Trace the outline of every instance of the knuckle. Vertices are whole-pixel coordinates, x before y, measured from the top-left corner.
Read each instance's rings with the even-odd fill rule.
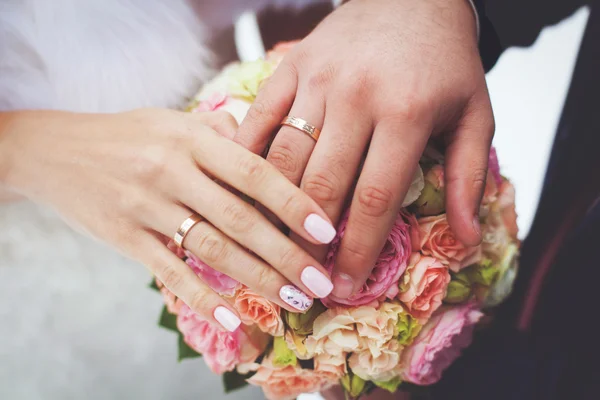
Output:
[[[256,223],[255,218],[252,213],[252,208],[244,203],[231,202],[225,205],[223,209],[223,213],[226,217],[226,229],[234,233],[241,233],[250,231],[255,224]]]
[[[321,204],[326,203],[336,203],[342,200],[342,193],[339,178],[333,173],[329,171],[323,170],[313,174],[307,175],[304,179],[302,187],[305,193],[306,193],[314,200]]]
[[[274,279],[274,275],[269,269],[264,267],[257,264],[252,269],[252,274],[255,278],[257,287],[260,290],[264,290],[273,286]]]
[[[141,193],[134,192],[118,193],[117,196],[117,203],[120,214],[131,217],[136,217],[143,218],[150,214],[150,208],[149,203],[147,197]]]
[[[350,260],[353,265],[358,267],[357,270],[364,269],[368,264],[369,252],[369,248],[364,242],[359,239],[348,237],[348,240],[344,244],[345,247],[343,249],[348,256],[347,260]],[[354,275],[360,275],[360,273],[354,273]],[[371,271],[366,271],[367,273]]]
[[[267,159],[271,164],[285,175],[288,176],[292,176],[298,173],[301,167],[300,163],[297,158],[297,154],[301,153],[299,147],[292,139],[282,139],[272,146],[267,157]]]
[[[278,265],[277,269],[284,274],[286,270],[290,268],[294,265],[299,265],[297,251],[293,247],[287,246],[282,248],[278,256]]]
[[[170,156],[168,149],[162,146],[148,146],[135,157],[132,163],[133,172],[137,181],[146,184],[154,182],[162,176],[164,175],[168,168]]]
[[[298,188],[298,190],[294,190],[294,193],[285,198],[283,202],[281,207],[281,211],[280,211],[282,215],[288,215],[297,213],[298,211],[302,209],[303,201],[301,191],[300,193]]]
[[[195,312],[201,315],[208,315],[207,311],[214,308],[210,303],[212,299],[212,294],[207,290],[201,289],[197,289],[191,296],[188,306]]]
[[[313,92],[320,91],[330,86],[331,83],[336,75],[336,69],[333,64],[329,63],[324,66],[320,68],[308,78],[307,84],[309,91]]]
[[[164,285],[170,290],[176,294],[177,294],[178,290],[182,283],[182,276],[179,274],[174,266],[169,264],[166,264],[159,267],[157,271],[154,271]]]
[[[225,239],[219,234],[215,232],[205,232],[198,240],[198,256],[210,266],[211,266],[227,257],[229,253],[228,246]]]
[[[361,207],[361,211],[366,215],[370,217],[380,217],[382,216],[391,209],[393,196],[391,192],[387,189],[373,185],[370,185],[358,190],[358,200]]]
[[[252,121],[263,122],[261,121],[273,119],[274,115],[274,107],[268,99],[263,96],[263,98],[257,98],[256,100],[249,109],[246,118]]]
[[[244,180],[246,180],[249,185],[257,185],[261,182],[268,170],[267,161],[256,155],[243,156],[239,161],[238,170],[242,176]]]

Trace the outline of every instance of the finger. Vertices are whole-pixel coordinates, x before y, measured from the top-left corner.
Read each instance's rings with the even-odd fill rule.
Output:
[[[446,159],[445,172],[447,188],[446,193],[447,219],[457,239],[466,245],[475,246],[481,242],[481,230],[479,220],[479,209],[486,182],[489,153],[494,132],[494,122],[492,110],[488,101],[483,100],[476,105],[470,106],[453,134],[449,136],[446,152]]]
[[[277,169],[264,159],[249,152],[237,144],[215,136],[211,140],[205,141],[193,148],[195,158],[200,166],[218,179],[256,200],[272,212],[292,230],[313,243],[325,244],[331,242],[335,235],[335,230],[326,215],[312,199],[295,185],[287,180]]]
[[[304,171],[315,145],[316,141],[308,134],[300,130],[286,125],[282,125],[274,139],[270,147],[266,160],[281,172],[285,178],[295,185],[299,186]],[[318,129],[322,127],[325,111],[324,102],[319,100],[321,95],[311,95],[298,93],[289,115],[301,118]],[[270,221],[277,225],[281,222],[276,217],[262,206],[257,208],[265,214]]]
[[[255,154],[262,154],[282,120],[287,114],[293,103],[296,94],[298,78],[296,70],[290,63],[282,62],[271,77],[266,80],[241,124],[234,141]]]
[[[312,306],[313,300],[266,263],[254,256],[205,220],[202,220],[194,225],[188,232],[183,241],[183,247],[193,254],[208,266],[238,281],[266,298],[291,312],[305,312]],[[162,209],[161,218],[155,218],[149,222],[149,227],[165,235],[172,235],[179,227],[192,213],[188,208],[165,205]],[[213,287],[217,292],[218,288]]]
[[[327,272],[319,263],[270,223],[263,215],[250,205],[198,172],[196,175],[182,176],[174,192],[179,194],[179,202],[198,213],[226,235],[244,247],[256,254],[304,292],[313,297],[325,297],[332,291],[332,285]]]
[[[232,140],[237,133],[238,124],[232,114],[226,111],[213,111],[209,112],[193,113],[188,114],[190,118],[198,120],[211,128],[225,138]]]
[[[335,283],[334,295],[338,297],[348,297],[359,290],[365,282],[382,250],[391,229],[398,216],[405,195],[412,180],[414,172],[429,135],[413,123],[397,123],[379,123],[375,130],[365,163],[353,196],[348,223],[335,264],[333,279]]]
[[[149,234],[137,243],[141,251],[136,258],[146,265],[163,284],[195,312],[207,320],[222,327],[231,332],[235,331],[242,322],[237,313],[230,305],[198,278],[188,265],[171,252],[156,238]]]
[[[329,102],[322,133],[310,158],[300,184],[301,189],[311,197],[325,212],[337,227],[339,219],[347,198],[355,182],[358,170],[373,130],[373,125],[366,113],[345,99],[340,98]],[[292,235],[291,237],[318,260],[323,260],[328,250],[325,246],[314,246]]]

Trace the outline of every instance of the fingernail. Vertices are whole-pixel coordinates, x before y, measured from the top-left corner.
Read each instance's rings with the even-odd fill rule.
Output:
[[[281,287],[279,294],[281,299],[288,304],[298,310],[304,312],[311,308],[313,304],[313,300],[310,298],[303,292],[296,287],[292,285],[288,285]]]
[[[352,279],[349,275],[342,273],[334,275],[333,280],[334,289],[333,290],[333,295],[339,298],[349,298],[354,292],[354,283]]]
[[[216,320],[228,331],[233,332],[237,330],[241,323],[241,320],[231,311],[227,308],[222,306],[218,306],[214,311],[213,315]]]
[[[320,298],[326,297],[330,294],[333,289],[333,285],[330,279],[324,274],[314,267],[308,266],[302,271],[301,276],[301,280],[307,288]]]
[[[334,238],[336,234],[335,228],[327,221],[320,216],[316,214],[311,214],[304,220],[304,227],[309,234],[315,239],[321,243],[326,244],[331,242]]]

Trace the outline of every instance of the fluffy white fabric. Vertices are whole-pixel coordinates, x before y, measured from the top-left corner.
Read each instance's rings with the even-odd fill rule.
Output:
[[[230,25],[237,14],[249,9],[259,9],[268,4],[298,6],[318,0],[47,0],[1,0],[0,5],[0,110],[35,108],[58,109],[85,112],[113,112],[148,106],[159,107],[178,107],[212,74],[210,66],[211,52],[207,47],[206,40],[211,32]]]

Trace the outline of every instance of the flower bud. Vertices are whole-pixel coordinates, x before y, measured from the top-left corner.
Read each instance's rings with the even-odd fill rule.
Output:
[[[391,380],[386,382],[373,382],[376,386],[385,390],[391,393],[395,393],[402,382],[402,380],[398,377],[396,377]]]
[[[511,243],[507,248],[501,261],[496,282],[492,285],[486,298],[484,304],[485,307],[491,307],[499,305],[502,302],[509,296],[512,291],[518,268],[519,246],[515,243]]]
[[[448,285],[446,297],[444,299],[444,303],[455,304],[459,304],[464,302],[468,300],[472,293],[470,284],[463,281],[457,280],[452,280]]]
[[[409,313],[404,312],[398,315],[398,321],[396,325],[397,333],[398,331],[397,339],[400,345],[409,345],[418,334],[422,326]]]
[[[305,336],[313,333],[313,324],[316,318],[327,310],[319,301],[315,301],[312,307],[308,311],[303,314],[298,313],[284,312],[284,317],[287,324],[296,334]]]
[[[492,260],[488,259],[484,259],[478,265],[470,266],[466,272],[471,283],[474,283],[488,287],[492,285],[495,281],[499,271],[499,267],[493,264]]]
[[[285,340],[283,336],[279,336],[274,338],[273,350],[274,356],[272,362],[274,366],[281,367],[292,366],[296,365],[297,361],[296,356],[293,351],[289,349]]]
[[[348,374],[341,378],[341,383],[345,391],[350,398],[354,399],[358,398],[362,395],[366,388],[366,384],[367,382],[351,372],[348,372]]]
[[[445,199],[444,176],[443,166],[438,164],[431,167],[425,176],[425,183],[421,194],[414,204],[417,208],[418,213],[423,216],[432,216],[441,214],[445,212]]]

